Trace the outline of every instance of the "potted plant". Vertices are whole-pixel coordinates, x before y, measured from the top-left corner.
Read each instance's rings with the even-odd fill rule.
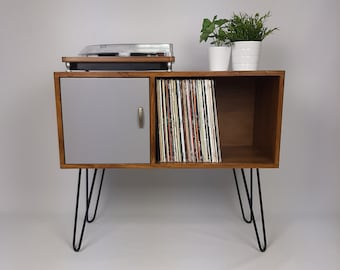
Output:
[[[230,43],[227,37],[225,30],[227,22],[227,19],[218,19],[216,14],[212,20],[205,18],[203,19],[202,26],[200,33],[200,42],[207,42],[208,39],[211,39],[210,44],[212,45],[209,49],[209,70],[228,70],[231,50]]]
[[[268,12],[262,16],[258,13],[252,16],[245,13],[233,14],[232,18],[227,21],[226,26],[226,38],[232,42],[232,54],[231,58],[233,70],[255,70],[257,69],[260,52],[261,48],[262,40],[270,34],[279,28],[272,28],[270,29],[265,26],[265,20],[272,15]]]

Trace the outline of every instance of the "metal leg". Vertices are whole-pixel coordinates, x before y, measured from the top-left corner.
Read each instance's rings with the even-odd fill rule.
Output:
[[[97,178],[97,169],[94,170],[90,192],[88,192],[89,187],[88,182],[88,169],[86,169],[86,203],[85,212],[81,229],[80,235],[78,239],[78,245],[76,242],[78,215],[79,202],[81,182],[82,176],[82,169],[79,169],[78,180],[77,193],[76,204],[75,215],[73,235],[73,248],[75,252],[79,251],[81,247],[84,234],[85,228],[87,222],[90,223],[94,221],[96,216],[101,190],[103,180],[105,171],[105,169],[103,169],[99,188],[94,212],[92,218],[89,218],[89,209],[91,205],[91,201],[93,193],[94,186]]]
[[[235,169],[233,169],[234,177],[237,189],[240,204],[243,220],[247,223],[253,223],[254,228],[259,249],[263,252],[266,250],[267,245],[265,225],[263,209],[262,192],[261,193],[260,177],[259,170],[257,167],[256,171],[258,190],[259,204],[260,208],[261,220],[263,240],[261,244],[261,242],[258,230],[257,223],[255,219],[253,207],[253,169],[250,169],[250,191],[249,191],[246,177],[243,169],[241,169],[244,187],[245,187],[246,195],[250,213],[250,218],[248,219],[245,217],[242,200],[238,183],[237,175]]]
[[[247,223],[251,223],[252,222],[250,208],[249,211],[249,218],[246,218],[245,216],[244,209],[241,197],[241,195],[237,179],[236,171],[237,170],[233,169],[233,172],[236,186],[239,200],[242,216],[243,220]],[[243,181],[246,181],[245,174],[244,175],[244,171],[242,168],[241,172],[242,172]]]
[[[88,197],[87,206],[88,210],[87,221],[88,223],[92,223],[95,219],[96,218],[99,201],[102,187],[103,179],[104,179],[105,169],[103,169],[102,172],[100,183],[97,196],[97,199],[94,211],[92,218],[89,218],[90,215],[89,214],[90,202],[92,195],[93,194],[89,195],[91,196],[89,199]],[[91,192],[93,192],[92,191],[96,177],[97,169],[95,169],[92,182]],[[88,189],[88,180],[86,185],[87,191]],[[88,194],[88,192],[85,193]]]

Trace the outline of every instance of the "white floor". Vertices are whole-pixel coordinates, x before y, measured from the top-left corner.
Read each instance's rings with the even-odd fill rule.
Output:
[[[148,216],[126,214],[115,212],[113,205],[100,210],[96,221],[87,227],[82,250],[77,254],[71,249],[73,218],[72,214],[42,216],[5,214],[0,216],[0,269],[8,270],[15,269],[139,269],[185,270],[190,269],[300,269],[340,269],[340,219],[332,216],[292,217],[267,213],[267,222],[268,250],[264,253],[258,252],[252,226],[242,223],[239,212],[228,209],[224,216],[202,210],[202,214],[194,213],[185,213],[185,209],[177,213],[173,213],[168,216],[150,212]]]

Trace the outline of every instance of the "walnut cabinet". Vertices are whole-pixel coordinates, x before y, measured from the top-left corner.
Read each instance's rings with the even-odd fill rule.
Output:
[[[58,130],[60,163],[61,168],[156,168],[160,167],[171,168],[274,168],[279,166],[281,127],[285,71],[256,71],[224,72],[199,71],[163,72],[142,71],[138,72],[103,72],[54,72]],[[214,163],[190,162],[166,163],[158,161],[158,141],[156,93],[156,81],[161,78],[188,79],[213,79],[215,88],[217,114],[222,158],[222,162]]]

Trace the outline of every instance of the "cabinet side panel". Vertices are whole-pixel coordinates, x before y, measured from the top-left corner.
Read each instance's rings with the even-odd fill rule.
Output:
[[[279,152],[279,146],[276,142],[280,140],[280,135],[277,131],[281,124],[279,121],[278,110],[280,94],[279,87],[279,77],[266,77],[264,78],[259,78],[257,82],[255,118],[255,122],[254,141],[255,145],[265,153],[271,159],[273,163],[278,164]]]
[[[104,164],[127,163],[150,163],[150,135],[149,112],[149,82],[148,78],[63,78],[60,80],[61,90],[61,94],[64,141],[65,149],[65,164]],[[138,108],[143,108],[143,126],[141,126],[138,115]]]
[[[60,82],[60,78],[57,73],[54,74],[55,94],[56,108],[57,122],[58,134],[59,154],[60,166],[63,166],[65,163],[64,144],[63,132],[62,115],[61,97]]]

